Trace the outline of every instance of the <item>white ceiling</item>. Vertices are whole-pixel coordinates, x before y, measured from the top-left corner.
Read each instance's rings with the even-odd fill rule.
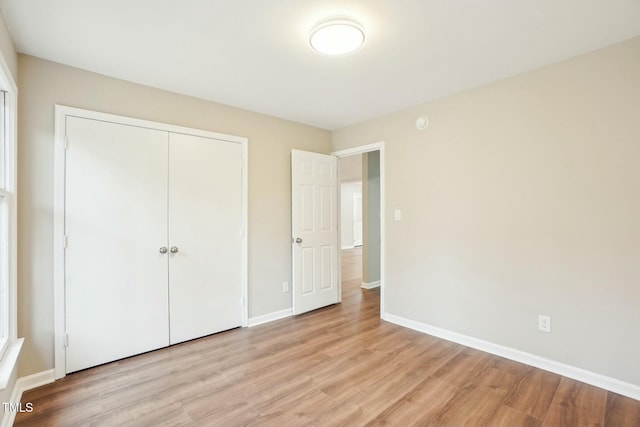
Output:
[[[529,70],[640,35],[640,0],[195,0],[0,0],[0,8],[18,51],[35,56],[131,81],[333,130]],[[367,28],[368,38],[363,49],[353,55],[337,58],[320,57],[307,46],[308,30],[321,19],[335,15],[349,15]]]

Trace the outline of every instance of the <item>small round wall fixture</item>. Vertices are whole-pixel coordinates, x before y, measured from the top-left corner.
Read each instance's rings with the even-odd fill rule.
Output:
[[[358,23],[348,18],[333,18],[324,21],[313,28],[310,33],[309,42],[313,50],[322,55],[331,56],[341,56],[350,54],[360,49],[364,44],[366,38],[364,28]]]
[[[424,130],[428,126],[429,122],[428,118],[425,116],[421,116],[416,119],[416,128],[419,130]]]

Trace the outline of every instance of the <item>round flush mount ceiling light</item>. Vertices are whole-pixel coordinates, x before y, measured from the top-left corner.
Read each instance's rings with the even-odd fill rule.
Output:
[[[363,27],[355,21],[345,18],[336,18],[324,21],[313,28],[310,33],[309,40],[310,45],[317,53],[328,56],[340,56],[352,53],[360,49],[363,45],[365,41],[365,32]]]

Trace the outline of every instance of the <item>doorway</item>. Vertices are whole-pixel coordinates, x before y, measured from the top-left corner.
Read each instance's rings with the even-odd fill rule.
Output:
[[[381,142],[334,153],[339,158],[340,200],[340,242],[342,294],[345,296],[355,290],[380,291],[380,315],[384,317],[384,294],[383,290],[384,264],[384,167],[384,144]]]

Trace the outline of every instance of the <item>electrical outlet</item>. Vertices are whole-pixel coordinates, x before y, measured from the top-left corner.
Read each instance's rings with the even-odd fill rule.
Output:
[[[289,283],[288,281],[284,281],[283,283],[282,281],[282,292],[284,293],[289,292]]]
[[[543,315],[539,315],[538,318],[538,329],[545,332],[550,333],[551,331],[551,320],[550,316]]]

